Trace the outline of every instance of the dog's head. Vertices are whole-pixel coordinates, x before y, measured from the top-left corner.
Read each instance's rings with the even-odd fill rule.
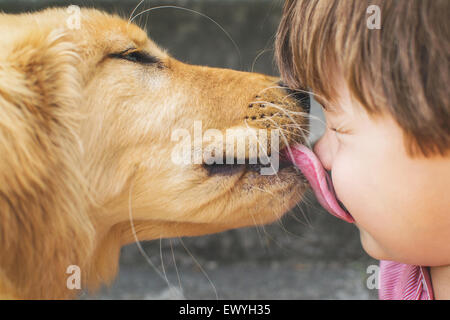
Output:
[[[81,10],[79,28],[69,28],[70,13],[59,8],[28,15],[0,15],[0,25],[5,34],[0,41],[0,191],[1,245],[0,290],[10,287],[13,294],[25,297],[50,297],[67,295],[65,271],[69,265],[79,265],[87,281],[94,283],[111,278],[115,271],[120,246],[138,240],[205,234],[240,227],[268,223],[277,219],[301,200],[305,187],[302,177],[291,165],[277,165],[276,174],[261,174],[262,164],[248,164],[253,154],[248,142],[243,150],[229,143],[230,132],[234,138],[255,134],[260,139],[266,133],[268,142],[265,148],[258,139],[259,154],[272,155],[292,143],[305,142],[307,125],[306,112],[297,98],[278,84],[278,80],[264,75],[188,65],[175,60],[151,41],[143,30],[123,19],[93,10]],[[219,159],[229,157],[235,164],[211,164],[210,158]],[[279,133],[279,148],[271,149],[274,143],[272,132]],[[34,268],[35,275],[25,274]]]

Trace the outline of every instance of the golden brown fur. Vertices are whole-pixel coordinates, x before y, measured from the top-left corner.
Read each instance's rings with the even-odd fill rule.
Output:
[[[269,128],[294,121],[305,125],[305,119],[296,114],[287,117],[275,107],[248,107],[258,94],[264,100],[283,103],[286,110],[301,111],[282,89],[276,87],[276,79],[262,75],[187,65],[175,60],[149,40],[145,32],[124,20],[95,10],[82,10],[81,30],[71,30],[66,27],[67,13],[61,9],[52,9],[33,14],[11,15],[0,14],[0,26],[3,33],[0,39],[0,194],[0,298],[71,298],[78,292],[66,288],[66,270],[69,265],[80,265],[84,288],[93,289],[112,280],[116,274],[120,247],[136,240],[149,240],[163,237],[194,236],[274,221],[301,199],[304,189],[301,179],[292,168],[283,169],[275,176],[262,176],[245,171],[229,176],[209,176],[201,165],[176,165],[170,159],[174,144],[170,138],[173,128],[192,128],[194,120],[202,121],[204,130],[211,128],[222,130],[235,127]],[[121,52],[130,47],[147,51],[160,60],[162,64],[148,66],[109,57],[115,53]],[[298,136],[291,127],[285,127],[289,142]],[[271,122],[260,116],[271,114]]]

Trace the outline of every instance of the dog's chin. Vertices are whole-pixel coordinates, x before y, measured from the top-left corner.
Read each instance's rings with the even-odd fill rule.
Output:
[[[241,188],[242,196],[254,195],[254,200],[252,204],[248,209],[255,218],[261,224],[271,223],[280,218],[302,200],[304,194],[308,186],[303,175],[293,166],[281,167],[276,175],[262,175],[258,172],[251,171],[247,171],[237,186]]]

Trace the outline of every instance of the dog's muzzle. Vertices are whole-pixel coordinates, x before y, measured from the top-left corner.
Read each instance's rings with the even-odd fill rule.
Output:
[[[290,88],[285,84],[281,81],[277,83],[279,84],[278,85],[284,88],[284,89],[292,99],[296,100],[299,105],[306,113],[310,113],[311,106],[311,102],[310,95],[309,93],[305,91],[295,90]]]

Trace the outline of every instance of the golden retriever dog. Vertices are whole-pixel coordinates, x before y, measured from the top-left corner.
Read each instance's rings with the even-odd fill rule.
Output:
[[[93,290],[113,280],[117,272],[120,247],[136,241],[185,236],[195,236],[219,232],[229,229],[270,223],[279,218],[301,200],[307,185],[292,165],[282,165],[276,175],[262,175],[249,164],[231,165],[180,164],[170,160],[177,142],[171,138],[172,131],[179,127],[192,131],[195,121],[201,121],[204,130],[211,129],[222,131],[231,128],[283,128],[282,146],[305,141],[301,134],[308,124],[299,100],[278,84],[278,79],[266,75],[184,64],[172,58],[149,39],[147,33],[130,21],[92,9],[80,9],[80,28],[67,27],[68,12],[64,9],[48,9],[37,13],[16,15],[0,14],[0,199],[0,297],[5,298],[34,299],[75,298],[80,291],[67,286],[68,266],[78,266],[81,271],[82,289]]]

